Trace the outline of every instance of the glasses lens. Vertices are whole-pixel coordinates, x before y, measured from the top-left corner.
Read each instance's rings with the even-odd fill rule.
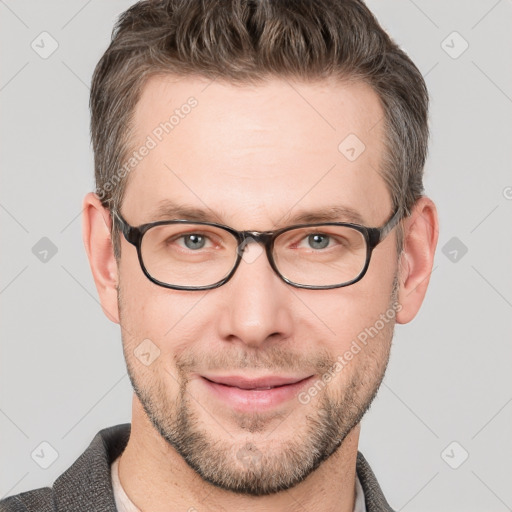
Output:
[[[216,283],[226,277],[232,269],[236,261],[237,253],[237,240],[228,232],[222,229],[211,226],[189,223],[178,223],[151,227],[144,235],[141,244],[142,260],[147,271],[153,278],[166,284],[179,286],[194,287],[208,286]]]
[[[323,225],[292,229],[281,234],[275,241],[273,254],[276,266],[281,274],[289,280],[297,284],[313,286],[329,286],[340,285],[351,281],[359,277],[365,266],[367,251],[366,239],[360,231],[346,226],[335,226]]]

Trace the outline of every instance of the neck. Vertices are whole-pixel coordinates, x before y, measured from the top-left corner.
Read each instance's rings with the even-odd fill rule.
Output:
[[[163,512],[169,510],[171,505],[173,510],[206,510],[213,512],[229,510],[240,510],[251,512],[268,510],[279,511],[292,511],[298,508],[314,512],[352,512],[354,507],[357,451],[360,427],[358,424],[347,436],[339,449],[302,482],[289,490],[266,496],[257,497],[236,494],[218,488],[203,480],[184,460],[178,452],[163,439],[150,422],[138,400],[134,394],[131,432],[130,439],[119,461],[119,478],[122,486],[131,501],[142,511]]]

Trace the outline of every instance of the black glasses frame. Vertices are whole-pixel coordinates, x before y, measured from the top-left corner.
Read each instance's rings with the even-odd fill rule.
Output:
[[[118,211],[112,211],[113,218],[119,222],[121,230],[127,242],[136,247],[140,266],[147,278],[155,284],[167,288],[181,290],[206,290],[216,288],[221,286],[231,279],[238,267],[242,259],[244,247],[252,241],[264,244],[268,260],[275,273],[286,283],[297,288],[314,289],[333,289],[348,286],[357,282],[363,278],[368,269],[372,253],[375,248],[391,231],[397,225],[401,218],[401,213],[398,207],[389,219],[382,227],[373,228],[351,223],[337,222],[328,222],[308,224],[301,224],[290,226],[274,231],[239,231],[225,225],[203,221],[193,221],[184,219],[159,221],[148,223],[134,227],[127,223]],[[238,244],[236,261],[230,273],[221,280],[211,285],[190,287],[178,285],[173,285],[159,281],[150,275],[143,262],[141,247],[142,238],[147,231],[156,226],[182,223],[217,227],[226,231],[236,238]],[[364,267],[358,276],[352,280],[344,283],[333,285],[323,285],[319,286],[298,284],[290,280],[281,274],[277,268],[272,253],[275,240],[279,235],[292,229],[319,226],[344,226],[352,228],[360,232],[365,238],[367,251]]]

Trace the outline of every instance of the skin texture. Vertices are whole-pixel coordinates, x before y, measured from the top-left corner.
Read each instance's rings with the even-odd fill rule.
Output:
[[[295,289],[276,276],[258,244],[249,244],[239,268],[229,282],[216,289],[192,292],[166,289],[151,283],[141,271],[135,248],[122,237],[120,262],[116,262],[112,251],[109,214],[92,192],[84,198],[84,241],[105,315],[121,326],[124,354],[133,388],[132,435],[119,463],[120,481],[131,500],[142,510],[296,510],[299,506],[312,511],[351,511],[354,505],[355,468],[361,419],[379,388],[387,366],[395,321],[406,324],[416,315],[427,289],[437,238],[437,215],[432,201],[425,197],[417,202],[411,215],[404,221],[404,251],[399,259],[396,250],[396,228],[374,251],[367,275],[353,286],[329,290]],[[152,77],[144,88],[134,116],[133,150],[139,148],[160,123],[193,96],[198,104],[131,170],[120,212],[133,227],[163,218],[155,215],[159,201],[169,200],[208,211],[213,220],[241,230],[270,230],[293,224],[295,214],[332,205],[354,209],[367,227],[383,226],[393,212],[389,192],[378,170],[383,156],[383,112],[376,94],[365,83],[325,81],[307,84],[274,79],[257,86],[239,86],[192,77],[186,78]],[[366,328],[378,325],[377,333],[352,358],[306,403],[295,398],[267,410],[241,411],[213,395],[200,375],[243,375],[249,378],[272,375],[312,376],[317,384]],[[367,147],[355,161],[349,161],[337,148],[348,134],[355,134]],[[150,365],[142,364],[133,351],[148,338],[159,353]],[[386,312],[392,319],[377,324]]]

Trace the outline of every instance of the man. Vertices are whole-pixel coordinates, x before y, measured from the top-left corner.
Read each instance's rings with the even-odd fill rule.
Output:
[[[121,327],[124,354],[134,391],[132,423],[101,430],[83,455],[49,488],[33,490],[2,501],[1,511],[146,511],[297,510],[350,512],[391,510],[367,461],[357,449],[361,420],[378,391],[388,363],[394,325],[411,321],[419,310],[428,285],[437,238],[437,218],[434,203],[423,195],[422,174],[427,148],[427,92],[420,72],[390,39],[361,1],[327,0],[288,3],[282,0],[205,2],[172,0],[139,2],[121,16],[111,44],[96,68],[91,89],[92,132],[97,189],[84,198],[83,236],[104,313]]]

